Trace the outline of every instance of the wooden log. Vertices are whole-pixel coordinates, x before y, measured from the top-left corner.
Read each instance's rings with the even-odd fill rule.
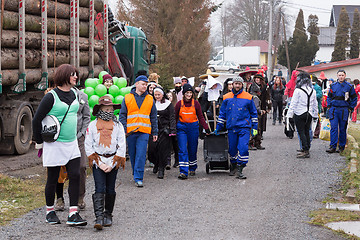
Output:
[[[19,74],[18,70],[3,70],[3,83],[2,81],[3,86],[9,86],[14,85],[17,83],[18,79],[18,74]],[[26,69],[25,71],[27,84],[34,84],[38,83],[41,79],[41,69]],[[89,71],[88,67],[80,67],[79,70],[78,68],[81,81],[87,79],[89,75]],[[104,70],[103,66],[101,65],[96,65],[94,69],[94,73],[96,77],[100,72]],[[49,73],[48,77],[49,81],[53,81],[54,75],[54,68],[49,68]]]
[[[3,29],[8,30],[17,30],[19,21],[18,13],[9,11],[4,11],[3,25]],[[25,30],[32,32],[41,32],[41,17],[32,15],[25,15]],[[56,28],[57,34],[62,35],[69,35],[70,31],[70,20],[61,19],[57,19]],[[80,21],[79,28],[79,33],[80,37],[89,37],[89,23],[87,22]],[[48,34],[54,34],[55,30],[55,18],[48,18],[47,25],[48,23]]]
[[[25,0],[25,12],[26,14],[30,14],[38,16],[41,16],[41,1],[39,0]],[[69,19],[70,17],[70,8],[69,4],[62,3],[58,2],[57,5],[57,18],[62,19]],[[19,1],[9,0],[5,0],[4,5],[4,9],[9,11],[18,12],[18,9]],[[80,20],[87,21],[89,20],[89,8],[84,7],[80,7],[79,10],[79,16]],[[55,2],[53,1],[48,1],[47,7],[47,11],[48,17],[50,17],[54,18],[55,16]]]
[[[7,48],[1,50],[1,63],[2,69],[15,69],[19,68],[19,49],[11,49]],[[70,50],[59,50],[54,53],[54,51],[48,51],[48,67],[54,67],[54,55],[56,59],[56,66],[60,66],[62,64],[70,63]],[[37,68],[41,68],[41,50],[31,49],[25,49],[25,57],[26,61],[25,65],[27,69]],[[81,51],[80,54],[80,66],[89,66],[89,52]],[[99,63],[100,59],[99,55],[95,51],[94,58],[94,63],[95,65]]]
[[[103,10],[103,0],[94,0],[94,8],[96,12],[102,12]],[[84,7],[89,8],[89,4],[90,0],[79,0],[79,5],[80,7]],[[70,0],[58,0],[58,2],[70,4]]]
[[[19,43],[18,40],[18,31],[8,30],[3,30],[2,35],[1,43],[3,48],[17,48]],[[30,32],[26,32],[25,45],[27,49],[41,49],[41,33]],[[70,37],[63,35],[56,35],[56,49],[70,49]],[[81,51],[89,51],[89,42],[88,38],[80,38],[79,45]],[[103,51],[104,45],[102,40],[94,40],[94,47],[95,51]],[[54,49],[55,39],[54,34],[48,34],[48,49]]]

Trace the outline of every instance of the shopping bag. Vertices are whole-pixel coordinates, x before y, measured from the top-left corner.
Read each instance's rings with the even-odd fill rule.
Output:
[[[330,123],[329,119],[325,118],[324,119],[321,123],[321,128],[319,138],[326,141],[330,141]]]

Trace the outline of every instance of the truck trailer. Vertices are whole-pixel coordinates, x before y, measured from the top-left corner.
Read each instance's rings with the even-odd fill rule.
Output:
[[[107,0],[0,0],[1,47],[0,58],[0,154],[24,154],[29,150],[32,140],[32,119],[46,89],[51,86],[56,68],[62,64],[73,64],[79,71],[79,78],[78,85],[82,86],[87,78],[97,77],[100,72],[104,70],[109,72],[112,76],[125,77],[130,85],[134,82],[134,73],[140,70],[148,70],[150,64],[156,57],[156,45],[150,45],[141,29],[134,27],[127,26],[115,19],[108,5]]]

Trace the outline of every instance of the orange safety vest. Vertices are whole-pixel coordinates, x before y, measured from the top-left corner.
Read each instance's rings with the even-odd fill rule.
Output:
[[[128,94],[126,95],[125,96],[125,103],[128,111],[127,116],[127,133],[128,133],[138,128],[135,132],[139,132],[151,134],[151,126],[150,115],[153,104],[153,97],[150,95],[146,95],[146,96],[140,108],[141,109],[139,109],[134,96],[133,94]]]
[[[194,103],[194,99],[192,99],[192,102],[190,107],[186,107],[184,103],[184,100],[181,100],[181,106],[179,112],[179,118],[180,122],[186,123],[190,123],[197,122],[198,120],[196,113],[195,105]]]

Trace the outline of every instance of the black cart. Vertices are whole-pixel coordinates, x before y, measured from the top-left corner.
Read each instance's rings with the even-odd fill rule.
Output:
[[[204,144],[203,148],[204,152],[204,159],[206,162],[206,173],[209,174],[210,170],[229,170],[228,147],[228,145],[227,132],[220,132],[218,136],[212,133],[210,135],[206,135],[204,139]]]

